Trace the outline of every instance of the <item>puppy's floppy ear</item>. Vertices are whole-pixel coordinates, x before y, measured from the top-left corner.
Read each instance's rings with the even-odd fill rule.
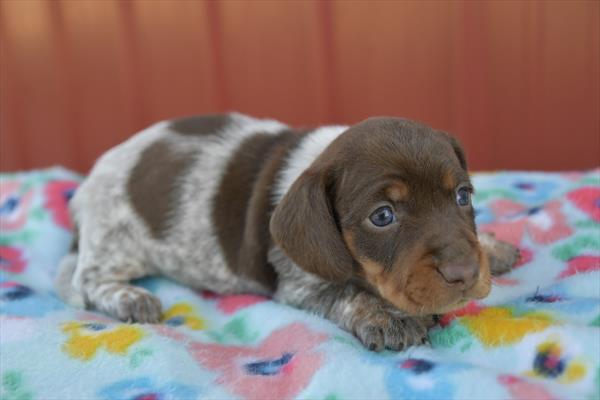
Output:
[[[461,144],[457,139],[450,135],[445,132],[441,132],[444,137],[451,145],[457,157],[462,168],[466,171],[467,171],[467,164],[465,154],[463,148]]]
[[[305,270],[328,280],[342,282],[350,278],[353,266],[353,260],[342,238],[341,233],[336,223],[332,201],[332,181],[326,172],[307,170],[294,183],[274,210],[270,223],[270,231],[274,241],[292,261]]]

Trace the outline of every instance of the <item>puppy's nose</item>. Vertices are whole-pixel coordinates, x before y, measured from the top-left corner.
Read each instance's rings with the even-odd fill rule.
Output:
[[[447,282],[451,284],[464,284],[465,286],[469,286],[474,283],[479,273],[479,264],[466,264],[450,265],[445,265],[438,268],[438,270]]]

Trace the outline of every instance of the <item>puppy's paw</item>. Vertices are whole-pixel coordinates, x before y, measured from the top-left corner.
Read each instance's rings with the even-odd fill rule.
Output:
[[[479,235],[480,243],[487,253],[491,272],[494,276],[503,274],[509,272],[518,261],[520,257],[520,252],[518,248],[506,242],[501,241],[495,238],[493,234],[483,233]]]
[[[414,317],[400,316],[398,312],[391,309],[380,309],[370,314],[356,322],[354,331],[356,335],[369,350],[378,351],[385,349],[399,351],[411,346],[427,343],[427,332],[429,328],[435,324],[433,317]]]
[[[158,323],[161,318],[161,304],[158,298],[143,288],[126,285],[113,292],[111,298],[107,299],[110,303],[109,308],[112,314],[123,321],[145,323]]]
[[[516,264],[520,258],[520,252],[518,248],[508,243],[502,242],[498,242],[495,252],[489,255],[490,264],[490,268],[492,275],[500,275],[509,272]]]

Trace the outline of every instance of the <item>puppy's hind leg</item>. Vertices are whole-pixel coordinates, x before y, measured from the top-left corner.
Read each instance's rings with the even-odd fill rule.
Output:
[[[161,316],[161,303],[157,297],[145,289],[131,285],[128,281],[150,275],[152,271],[145,267],[142,262],[107,249],[100,251],[84,247],[81,250],[79,262],[73,280],[75,286],[81,290],[88,306],[108,314],[123,321],[146,323],[159,323]]]
[[[123,321],[146,323],[159,323],[161,316],[161,303],[157,297],[145,289],[131,285],[128,280],[142,277],[148,274],[141,273],[143,269],[133,264],[115,264],[111,265],[90,265],[82,267],[79,277],[80,284],[88,305]]]
[[[76,290],[72,283],[73,278],[77,265],[78,256],[77,252],[69,252],[61,261],[59,265],[55,279],[55,285],[57,293],[62,300],[73,307],[81,308],[85,308],[85,300],[82,293],[78,290]]]

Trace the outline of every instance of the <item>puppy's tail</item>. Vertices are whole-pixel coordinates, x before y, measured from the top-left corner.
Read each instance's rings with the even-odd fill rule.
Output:
[[[78,257],[77,244],[78,246],[78,235],[75,234],[72,247],[70,251],[60,262],[55,279],[55,286],[58,296],[65,302],[77,308],[85,308],[85,300],[82,293],[73,286],[72,280],[77,267]]]

